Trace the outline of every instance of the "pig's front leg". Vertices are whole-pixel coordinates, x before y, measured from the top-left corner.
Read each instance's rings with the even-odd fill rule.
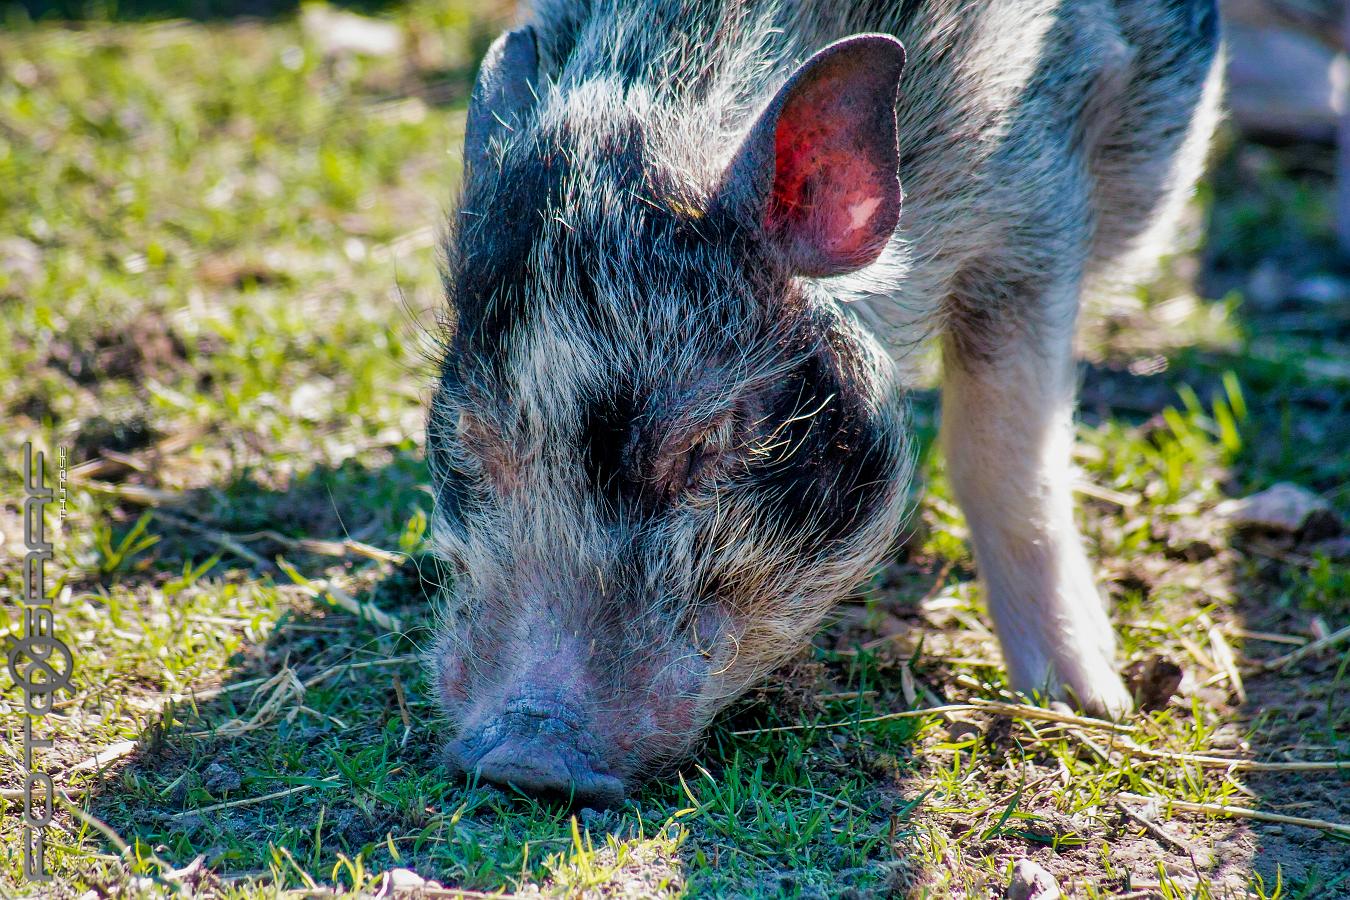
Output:
[[[1071,479],[1074,368],[1072,338],[1078,291],[1076,281],[1072,287],[1031,297],[1005,298],[983,312],[1008,316],[1009,322],[963,321],[958,310],[945,337],[942,432],[951,483],[969,524],[984,592],[1014,688],[1025,692],[1040,691],[1073,700],[1090,712],[1115,716],[1126,713],[1133,704],[1114,667],[1115,638],[1075,521]],[[1036,304],[1035,318],[1017,316],[1009,302]]]

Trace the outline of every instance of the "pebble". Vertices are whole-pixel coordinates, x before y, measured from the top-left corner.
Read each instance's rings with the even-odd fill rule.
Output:
[[[424,878],[414,871],[406,868],[397,868],[385,871],[377,897],[388,897],[400,894],[415,894],[431,890],[441,890],[443,886],[438,882]]]
[[[1315,531],[1318,536],[1333,536],[1340,532],[1340,521],[1326,500],[1300,486],[1286,481],[1247,497],[1224,501],[1215,508],[1215,513],[1238,528],[1257,528],[1288,533],[1297,533],[1301,531]]]
[[[1022,859],[1015,863],[1012,877],[1006,893],[1007,900],[1058,900],[1064,896],[1054,876],[1040,865],[1030,860]]]

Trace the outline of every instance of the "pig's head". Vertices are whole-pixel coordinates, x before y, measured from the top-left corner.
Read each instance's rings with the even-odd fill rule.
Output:
[[[855,272],[876,260],[895,229],[900,206],[894,104],[904,52],[890,37],[863,36],[833,45],[803,64],[736,144],[670,124],[650,91],[610,79],[562,88],[539,77],[534,37],[527,29],[502,36],[489,53],[470,109],[465,192],[447,244],[451,329],[428,430],[435,494],[434,544],[454,574],[434,662],[438,693],[456,734],[447,751],[452,765],[491,781],[595,804],[618,801],[631,781],[683,756],[715,712],[803,645],[835,601],[854,587],[887,549],[901,515],[910,460],[891,362],[820,279]]]

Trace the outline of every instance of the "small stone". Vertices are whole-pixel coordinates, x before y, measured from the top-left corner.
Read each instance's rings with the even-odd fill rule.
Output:
[[[1235,527],[1301,534],[1306,538],[1333,536],[1341,531],[1340,521],[1328,503],[1317,495],[1300,486],[1282,481],[1265,490],[1247,497],[1224,501],[1215,508],[1215,512]]]
[[[382,897],[389,897],[397,895],[419,895],[425,892],[444,889],[439,882],[424,878],[414,871],[406,868],[395,868],[385,872],[382,879],[382,884],[377,896]]]
[[[601,828],[609,818],[608,814],[603,810],[587,806],[580,809],[578,816],[582,824],[588,828]]]
[[[1012,878],[1008,886],[1006,894],[1007,900],[1058,900],[1063,896],[1055,877],[1040,865],[1024,858],[1015,863]]]

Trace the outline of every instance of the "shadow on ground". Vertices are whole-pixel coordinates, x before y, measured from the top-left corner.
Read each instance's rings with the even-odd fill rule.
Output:
[[[154,720],[120,774],[103,782],[89,805],[94,814],[178,868],[204,854],[208,881],[260,877],[303,888],[306,871],[329,873],[342,861],[365,853],[366,865],[393,867],[397,844],[416,838],[455,791],[435,761],[440,740],[423,680],[421,657],[427,648],[440,573],[436,564],[417,552],[399,561],[371,558],[365,544],[391,545],[408,520],[416,521],[423,467],[419,454],[400,449],[382,466],[353,463],[309,472],[283,485],[267,485],[266,472],[243,472],[227,484],[194,492],[184,502],[157,510],[158,563],[171,569],[200,559],[203,545],[222,550],[222,568],[233,570],[220,587],[257,581],[272,613],[247,627],[267,636],[230,659],[227,677],[177,698]],[[312,588],[311,579],[336,579],[362,601],[400,620],[394,631],[373,624]],[[354,882],[351,872],[331,879]]]

